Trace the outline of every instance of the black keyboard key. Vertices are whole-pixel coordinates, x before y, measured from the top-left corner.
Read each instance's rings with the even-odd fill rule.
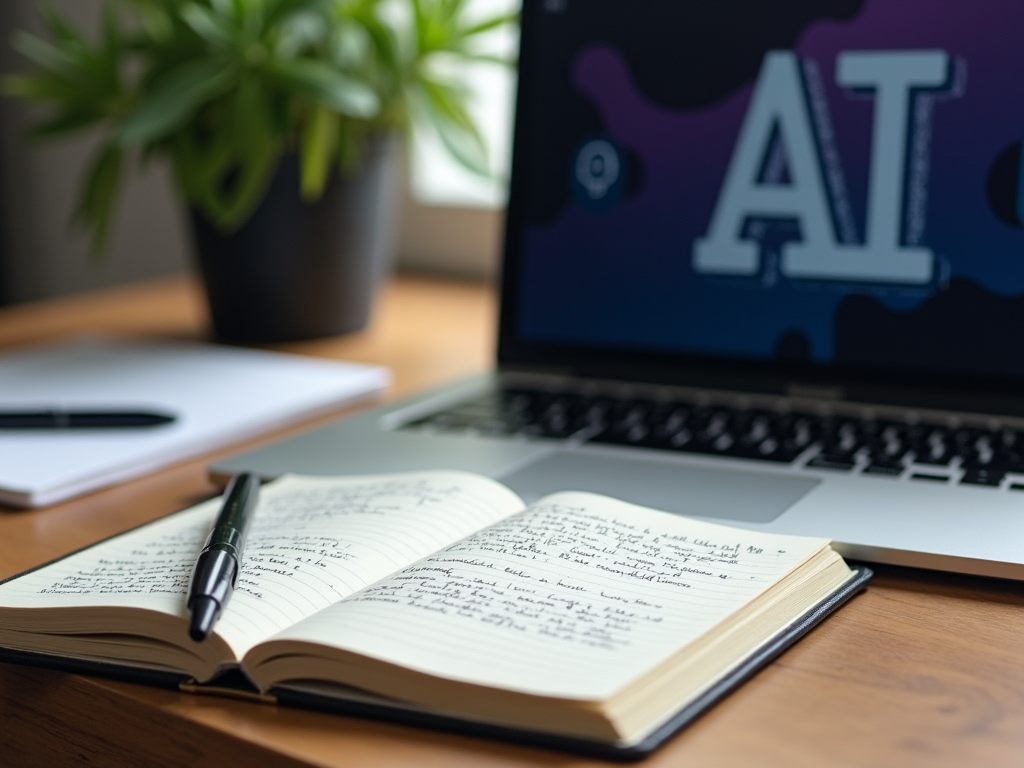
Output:
[[[873,461],[866,466],[863,470],[864,474],[895,477],[900,475],[905,471],[905,467],[901,462]]]
[[[693,443],[693,435],[692,431],[686,428],[682,428],[667,438],[667,447],[679,450],[685,449]]]
[[[779,422],[779,428],[782,435],[794,448],[805,449],[809,447],[819,439],[823,430],[823,420],[819,417],[802,413],[780,415]]]
[[[807,466],[822,469],[841,470],[848,471],[853,469],[856,463],[854,458],[851,454],[843,452],[824,452],[815,456],[808,462]]]
[[[943,444],[941,445],[933,445],[920,448],[914,451],[914,461],[919,464],[935,466],[948,466],[955,455],[948,445]]]
[[[912,427],[908,432],[908,439],[910,450],[914,453],[914,463],[936,466],[947,466],[955,455],[952,430],[942,425],[930,424],[919,424]]]
[[[769,437],[755,445],[741,448],[733,452],[736,457],[746,458],[784,463],[791,463],[801,455],[804,449],[785,444],[773,437]]]
[[[967,469],[961,479],[962,484],[989,486],[999,486],[1006,473],[999,470],[983,469]]]

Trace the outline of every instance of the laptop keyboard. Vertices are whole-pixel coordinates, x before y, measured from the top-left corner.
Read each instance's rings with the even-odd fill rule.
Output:
[[[1009,488],[1024,491],[1024,432],[1008,428],[991,429],[923,421],[914,422],[830,414],[750,408],[677,400],[658,400],[576,392],[560,392],[512,386],[405,424],[403,428],[448,432],[468,431],[478,434],[565,439],[576,442],[637,446],[661,450],[731,457],[805,466],[818,469],[894,477],[904,475],[916,480],[999,487],[1009,475]]]

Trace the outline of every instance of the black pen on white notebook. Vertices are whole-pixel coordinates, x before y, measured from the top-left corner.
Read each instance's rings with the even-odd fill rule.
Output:
[[[56,430],[145,428],[159,426],[173,422],[175,417],[165,413],[128,409],[79,409],[43,408],[45,409],[0,410],[0,430]]]
[[[223,504],[213,528],[195,563],[188,595],[187,606],[191,613],[189,632],[191,638],[197,642],[205,640],[212,631],[214,624],[224,609],[236,583],[241,564],[246,535],[259,495],[259,478],[253,474],[243,473],[233,478],[225,492]]]

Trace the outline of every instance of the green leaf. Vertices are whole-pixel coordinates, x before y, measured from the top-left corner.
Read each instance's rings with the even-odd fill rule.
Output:
[[[170,10],[166,8],[154,7],[152,3],[147,0],[128,0],[134,7],[134,11],[139,18],[141,27],[147,37],[156,43],[163,43],[171,40],[174,33],[175,25]]]
[[[464,11],[465,0],[439,0],[440,10],[440,16],[444,21],[446,26],[451,27],[453,21],[457,19]]]
[[[219,16],[212,10],[195,3],[189,3],[181,12],[181,17],[196,34],[208,43],[214,45],[225,45],[230,43],[234,38],[232,27],[226,21],[223,15]]]
[[[354,175],[359,169],[362,161],[362,155],[368,142],[371,131],[366,122],[356,121],[344,121],[338,134],[337,161],[342,174]]]
[[[53,45],[32,34],[19,31],[12,38],[12,47],[45,71],[67,75],[74,74],[78,69],[77,62],[68,52]]]
[[[313,11],[326,11],[336,4],[336,0],[268,0],[265,10],[265,27],[270,28],[276,26],[280,21],[295,14],[301,14]]]
[[[367,68],[376,70],[374,73],[379,80],[388,77],[399,78],[402,71],[400,47],[395,31],[389,26],[382,23],[371,13],[365,13],[356,17],[356,22],[364,29],[376,52],[376,57],[368,59]]]
[[[230,105],[230,124],[217,126],[221,133],[231,136],[222,136],[222,141],[234,147],[237,155],[244,157],[266,150],[267,142],[267,134],[273,134],[273,123],[270,113],[269,97],[261,80],[254,77],[242,79],[234,93]]]
[[[460,61],[466,63],[470,62],[488,64],[505,67],[510,67],[515,66],[516,62],[515,58],[498,55],[479,53],[474,53],[462,51],[458,53]]]
[[[307,200],[315,200],[321,196],[328,180],[337,148],[340,125],[339,116],[322,105],[313,109],[306,122],[302,137],[301,152],[301,196]]]
[[[229,232],[235,230],[245,223],[263,198],[274,170],[279,160],[279,154],[269,145],[265,150],[243,158],[235,158],[218,177],[205,184],[201,189],[196,203],[220,231]]]
[[[219,130],[206,130],[204,126],[194,124],[175,134],[171,140],[173,166],[179,185],[184,192],[187,200],[197,204],[207,196],[210,189],[215,195],[223,184],[221,180],[228,176],[235,156],[236,146],[232,123],[216,119]]]
[[[111,3],[104,7],[102,43],[97,50],[96,63],[97,76],[109,92],[115,93],[120,90],[121,34],[115,8]]]
[[[472,172],[485,176],[489,174],[487,151],[482,135],[464,107],[464,98],[462,92],[452,86],[424,79],[423,93],[426,97],[422,105],[423,110],[433,126],[443,145],[459,163]]]
[[[31,130],[31,135],[35,138],[41,139],[73,133],[97,124],[107,116],[100,111],[88,112],[76,112],[68,111],[34,125]]]
[[[480,35],[487,32],[518,22],[519,18],[519,13],[510,13],[508,14],[498,15],[459,30],[457,36],[462,39]]]
[[[94,256],[101,252],[108,239],[117,193],[120,186],[123,155],[121,148],[113,144],[107,144],[97,155],[85,175],[73,219],[74,223],[92,230],[91,249]]]
[[[164,138],[183,125],[194,115],[198,107],[211,98],[227,90],[234,79],[234,73],[220,59],[200,59],[179,65],[155,81],[128,118],[124,120],[116,136],[117,140],[124,145],[135,143],[144,144]]]
[[[211,214],[215,224],[223,231],[229,232],[238,229],[252,214],[264,196],[277,162],[277,156],[272,157],[267,153],[262,153],[249,159],[237,169],[237,174],[229,191],[216,196],[207,196],[207,212]]]
[[[429,17],[425,8],[422,0],[411,0],[413,15],[414,26],[417,31],[418,37],[418,48],[423,48],[423,32],[429,27]]]
[[[6,95],[37,102],[72,100],[80,88],[62,79],[50,76],[38,75],[13,75],[5,77],[0,81],[0,89]]]
[[[376,115],[380,107],[380,102],[372,87],[361,81],[343,74],[328,64],[308,59],[301,59],[292,61],[276,61],[271,63],[269,70],[283,87],[302,92],[313,100],[343,115],[360,118],[370,118]]]
[[[229,105],[220,104],[209,112],[202,124],[176,133],[170,144],[176,180],[186,199],[202,211],[217,228],[225,232],[233,231],[245,222],[262,199],[281,153],[280,140],[274,133],[266,113],[269,108],[264,90],[255,88],[239,88]]]
[[[169,143],[172,169],[179,190],[186,201],[195,204],[202,196],[204,183],[201,172],[204,167],[192,133],[188,131],[180,131]]]
[[[49,33],[58,47],[65,48],[72,48],[85,45],[85,41],[76,29],[70,24],[52,8],[45,8],[43,12],[43,21]]]
[[[212,6],[214,11],[222,17],[229,20],[238,21],[239,15],[245,10],[241,8],[240,0],[209,0],[209,4]],[[254,3],[260,0],[253,0]]]
[[[332,31],[328,44],[328,50],[334,64],[344,70],[355,70],[374,55],[371,48],[372,42],[368,31],[360,25],[351,24],[337,27]]]

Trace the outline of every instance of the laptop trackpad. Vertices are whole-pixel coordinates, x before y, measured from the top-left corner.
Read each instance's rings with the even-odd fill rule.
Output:
[[[603,456],[574,452],[551,454],[500,479],[529,503],[545,494],[566,490],[585,490],[604,494],[642,505],[698,517],[722,518],[755,523],[764,523],[773,520],[817,485],[820,481],[812,478],[787,476],[764,472],[683,466],[677,463]]]

